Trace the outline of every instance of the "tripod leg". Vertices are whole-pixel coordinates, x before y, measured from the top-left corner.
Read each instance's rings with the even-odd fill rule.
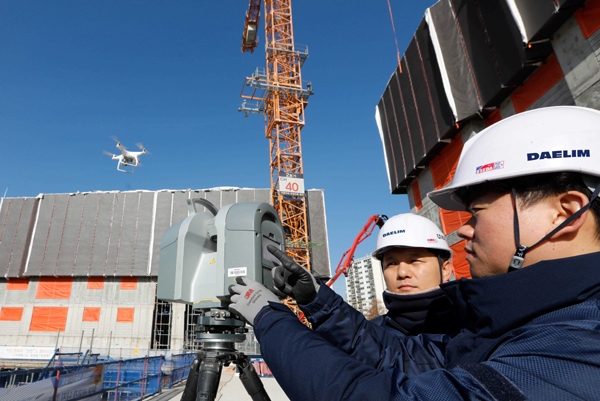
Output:
[[[270,399],[264,388],[264,387],[253,366],[246,355],[242,354],[237,362],[237,365],[240,370],[240,373],[239,377],[247,392],[253,401],[270,401]]]
[[[184,391],[182,395],[181,401],[196,401],[196,395],[198,380],[200,360],[197,357],[192,363],[190,367],[190,371],[189,373]]]
[[[198,378],[196,401],[213,401],[215,400],[221,375],[223,363],[217,355],[211,356],[204,355],[202,359],[201,359]]]

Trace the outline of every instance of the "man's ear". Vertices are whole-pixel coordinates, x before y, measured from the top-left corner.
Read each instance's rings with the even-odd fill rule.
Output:
[[[561,224],[566,220],[585,206],[589,201],[588,197],[584,194],[578,191],[570,191],[557,195],[554,205],[555,207],[555,219],[553,223],[555,227]],[[565,235],[571,235],[577,233],[583,226],[589,216],[589,209],[577,218],[561,229],[550,238],[556,239]]]
[[[453,272],[453,267],[452,263],[448,260],[447,260],[443,262],[442,267],[442,282],[444,282],[444,283],[449,281]]]

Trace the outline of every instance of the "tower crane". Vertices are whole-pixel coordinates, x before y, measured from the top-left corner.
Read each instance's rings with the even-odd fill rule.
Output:
[[[286,236],[286,247],[288,254],[298,263],[310,271],[310,248],[302,157],[301,130],[305,124],[304,113],[308,97],[313,94],[311,84],[307,83],[304,87],[301,76],[301,66],[308,56],[308,48],[295,45],[293,32],[291,0],[264,0],[266,64],[266,68],[257,68],[251,76],[246,78],[241,95],[243,102],[239,110],[247,114],[264,114],[265,135],[269,139],[270,151],[270,186],[271,202],[280,217]],[[258,43],[257,33],[260,16],[261,0],[250,0],[242,40],[242,52],[253,52]]]

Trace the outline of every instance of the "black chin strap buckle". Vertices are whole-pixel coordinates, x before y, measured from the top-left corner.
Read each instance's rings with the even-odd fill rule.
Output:
[[[515,269],[519,269],[522,268],[527,247],[522,245],[519,245],[515,254],[512,258],[510,263],[509,268]]]

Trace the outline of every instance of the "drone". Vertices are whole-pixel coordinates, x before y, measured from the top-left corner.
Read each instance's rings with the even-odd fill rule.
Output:
[[[133,174],[135,167],[142,165],[139,161],[139,157],[143,154],[147,154],[149,153],[141,143],[136,144],[141,151],[130,151],[126,149],[116,137],[111,137],[116,143],[116,147],[120,150],[121,154],[115,154],[105,151],[104,150],[104,154],[111,156],[112,160],[117,160],[117,171],[126,173]]]

